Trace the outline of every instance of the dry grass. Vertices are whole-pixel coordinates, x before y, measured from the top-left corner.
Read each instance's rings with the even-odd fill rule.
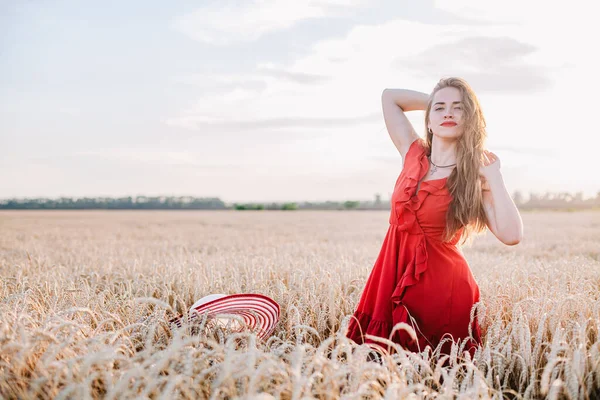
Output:
[[[600,390],[599,288],[600,278],[600,213],[524,213],[525,237],[519,246],[506,247],[488,232],[463,250],[482,293],[481,325],[485,344],[472,360],[464,359],[456,345],[448,367],[431,353],[416,354],[403,352],[385,357],[382,364],[366,361],[368,346],[357,346],[342,335],[380,248],[387,226],[388,212],[303,212],[72,211],[0,212],[0,398],[324,398],[575,398],[597,398]],[[208,293],[262,293],[275,299],[281,306],[281,319],[271,339],[259,343],[253,334],[210,331],[208,335],[192,334],[194,328],[172,333],[165,321]]]

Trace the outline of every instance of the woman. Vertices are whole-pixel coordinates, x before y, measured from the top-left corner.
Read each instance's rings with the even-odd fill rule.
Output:
[[[441,341],[447,338],[441,349],[442,354],[449,354],[453,341],[467,341],[465,349],[473,356],[477,346],[481,345],[481,333],[475,305],[480,299],[479,287],[459,246],[472,240],[472,235],[488,229],[505,245],[517,245],[523,237],[523,224],[517,208],[506,189],[500,170],[500,160],[495,154],[484,149],[486,134],[484,117],[476,95],[465,80],[454,77],[440,80],[430,95],[406,89],[385,89],[381,97],[386,127],[403,160],[403,168],[396,182],[391,201],[390,224],[379,255],[368,279],[360,300],[348,327],[347,336],[359,344],[367,343],[376,349],[383,344],[364,337],[368,334],[389,339],[410,351],[421,352],[429,345],[433,351]],[[426,139],[418,136],[403,112],[413,110],[425,110]],[[416,331],[417,341],[405,330],[396,330],[390,338],[392,328],[400,322],[408,323]]]

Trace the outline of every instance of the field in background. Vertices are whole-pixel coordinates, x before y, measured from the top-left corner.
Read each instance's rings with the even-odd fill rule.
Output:
[[[436,367],[436,360],[408,353],[385,358],[383,363],[365,362],[367,349],[352,352],[352,345],[340,335],[359,298],[387,231],[388,211],[2,211],[0,219],[0,397],[9,398],[161,398],[230,398],[264,392],[260,398],[335,398],[357,393],[373,398],[406,396],[409,392],[421,397],[445,398],[461,392],[466,398],[509,397],[513,391],[525,397],[596,398],[600,387],[600,341],[598,337],[600,318],[600,212],[523,212],[524,240],[518,246],[506,247],[489,232],[476,238],[472,246],[462,248],[480,288],[483,306],[481,320],[484,345],[473,361],[453,359],[449,368]],[[265,293],[281,305],[281,319],[268,342],[256,342],[251,334],[205,336],[171,332],[165,321],[208,293]]]

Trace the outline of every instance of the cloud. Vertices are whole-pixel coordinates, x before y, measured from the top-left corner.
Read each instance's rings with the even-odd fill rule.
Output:
[[[292,71],[282,68],[273,67],[268,65],[259,65],[259,68],[256,74],[267,77],[272,77],[283,81],[287,81],[305,85],[310,85],[324,83],[332,78],[326,75]]]
[[[196,170],[221,171],[242,169],[248,165],[234,164],[227,162],[220,163],[202,161],[202,154],[188,151],[166,151],[162,149],[127,148],[104,148],[106,149],[85,150],[57,155],[43,155],[26,157],[27,165],[35,165],[48,167],[71,168],[75,166],[79,169],[94,165],[110,165],[114,166],[123,164],[128,167],[136,165],[182,167],[190,167]]]
[[[382,116],[381,112],[377,112],[360,116],[343,117],[333,118],[289,117],[258,119],[240,120],[234,120],[228,119],[218,120],[203,116],[195,116],[179,117],[165,120],[166,124],[189,129],[212,133],[238,132],[242,131],[255,130],[295,128],[313,128],[318,129],[333,128],[378,122],[382,121]]]
[[[242,89],[247,92],[259,93],[266,90],[270,82],[278,81],[282,83],[289,83],[299,85],[315,85],[324,83],[332,78],[325,75],[293,71],[283,68],[274,66],[270,64],[258,65],[256,70],[252,72],[231,74],[215,73],[194,74],[182,76],[174,76],[169,80],[173,83],[189,85],[202,90],[204,95],[210,92],[220,94],[228,90]]]
[[[173,27],[179,31],[198,41],[219,46],[230,45],[235,43],[252,42],[267,34],[287,29],[304,20],[316,18],[324,18],[329,16],[352,15],[354,10],[364,7],[369,3],[365,0],[302,0],[290,1],[268,0],[256,0],[240,6],[226,5],[219,1],[212,5],[205,6],[194,11],[176,18],[173,22]]]
[[[248,92],[261,92],[265,90],[267,86],[267,82],[263,78],[246,74],[192,74],[183,76],[174,76],[170,78],[170,82],[177,84],[188,85],[193,86],[196,90],[201,90],[204,95],[208,93],[222,93],[229,90],[230,91],[238,88]]]
[[[258,64],[254,70],[236,73],[197,75],[182,81],[202,88],[194,104],[176,114],[162,119],[167,125],[214,134],[228,133],[232,136],[250,130],[342,128],[347,129],[359,124],[374,124],[382,122],[379,97],[382,90],[399,82],[414,89],[428,92],[441,76],[453,74],[466,78],[477,92],[534,92],[549,87],[551,83],[544,68],[526,63],[525,59],[536,53],[537,47],[510,37],[500,35],[494,26],[439,25],[403,20],[393,20],[377,25],[356,25],[344,37],[324,39],[314,44],[310,50],[287,65],[270,61]],[[401,40],[407,37],[419,37],[419,41]]]
[[[568,14],[573,13],[578,13],[577,6],[585,5],[589,5],[588,0],[571,0],[568,2],[550,2],[546,0],[530,0],[526,1],[518,0],[503,0],[502,2],[487,0],[435,0],[433,5],[437,8],[462,17],[474,19],[484,22],[491,23],[504,23],[519,24],[535,22],[544,20],[553,25],[556,23],[556,17],[563,17]]]
[[[274,61],[259,63],[254,70],[237,73],[198,75],[187,81],[202,88],[194,104],[174,115],[162,119],[168,125],[206,132],[235,134],[249,130],[325,128],[351,128],[352,124],[382,123],[379,98],[383,88],[392,86],[397,82],[406,87],[429,92],[440,77],[451,74],[461,76],[468,80],[477,92],[534,92],[549,87],[551,82],[544,68],[524,61],[537,53],[537,47],[508,36],[505,28],[498,30],[496,26],[449,24],[441,25],[396,19],[373,25],[356,25],[343,37],[327,38],[317,42],[304,54],[288,64],[279,64]],[[402,40],[417,36],[419,40]]]
[[[527,64],[524,59],[529,55],[535,53],[536,47],[509,37],[496,37],[474,36],[463,38],[446,43],[440,43],[430,47],[416,56],[396,58],[393,63],[394,67],[400,69],[412,69],[415,74],[424,78],[437,78],[443,76],[459,76],[465,78],[474,88],[478,92],[509,92],[513,93],[545,90],[553,84],[549,76],[549,71],[546,67]]]
[[[597,22],[597,14],[590,8],[592,3],[587,0],[575,0],[555,2],[542,0],[505,0],[501,1],[479,0],[435,0],[434,7],[451,15],[478,20],[486,23],[491,27],[497,27],[509,35],[537,46],[541,49],[536,55],[537,61],[546,66],[580,62],[584,63],[595,62],[597,57],[594,52],[582,51],[580,46],[576,46],[583,38],[597,37],[600,32],[600,26]]]

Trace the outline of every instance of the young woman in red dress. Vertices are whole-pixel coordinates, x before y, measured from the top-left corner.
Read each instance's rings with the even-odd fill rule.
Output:
[[[464,79],[453,77],[440,80],[430,95],[406,89],[385,89],[382,94],[382,105],[385,123],[390,136],[403,159],[403,167],[395,185],[391,201],[390,224],[381,249],[345,335],[359,344],[367,343],[375,349],[385,349],[392,354],[394,349],[364,336],[369,335],[386,338],[410,351],[421,352],[429,345],[433,351],[443,339],[441,354],[449,354],[453,341],[463,343],[472,358],[481,341],[481,331],[475,306],[480,300],[479,287],[459,246],[472,240],[473,234],[485,231],[486,227],[505,245],[517,245],[523,237],[523,226],[521,217],[504,184],[498,156],[484,148],[486,138],[485,121],[479,102],[473,90]],[[426,139],[417,135],[404,113],[412,110],[425,110]],[[411,325],[416,333],[416,341],[405,329],[397,330],[391,335],[394,326],[401,322]]]

